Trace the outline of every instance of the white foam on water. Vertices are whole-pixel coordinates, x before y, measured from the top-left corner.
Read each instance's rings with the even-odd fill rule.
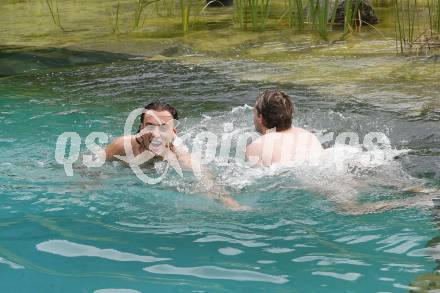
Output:
[[[209,117],[203,117],[199,119],[186,120],[182,126],[182,135],[194,138],[200,131],[211,131],[218,137],[218,143],[226,137],[230,137],[231,145],[230,157],[226,161],[224,157],[218,157],[221,152],[221,145],[218,146],[216,159],[206,165],[215,173],[216,181],[236,194],[249,187],[262,191],[266,191],[284,188],[302,188],[324,194],[331,199],[338,202],[343,202],[356,200],[360,193],[373,190],[378,186],[383,187],[389,186],[390,192],[398,191],[421,182],[405,173],[400,163],[395,158],[408,152],[408,150],[398,150],[386,145],[382,145],[367,151],[363,145],[350,145],[336,144],[323,152],[318,164],[305,164],[289,167],[276,165],[269,167],[251,167],[246,163],[235,159],[237,138],[254,130],[251,107],[246,105],[233,108],[231,111],[215,113],[211,113]],[[165,179],[165,185],[177,186],[178,190],[184,192],[191,192],[195,186],[194,182],[183,179]],[[264,186],[258,185],[263,178],[276,178],[276,180],[266,181]],[[190,138],[185,143],[192,149],[192,142]],[[364,239],[368,241],[373,239]]]

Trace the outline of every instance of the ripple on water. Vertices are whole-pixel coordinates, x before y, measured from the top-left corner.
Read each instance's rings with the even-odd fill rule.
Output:
[[[317,272],[312,272],[312,275],[326,276],[342,280],[349,281],[356,281],[361,275],[362,274],[352,272],[346,273],[325,272],[323,271],[315,271]]]
[[[130,289],[122,289],[108,288],[106,289],[99,289],[92,292],[95,293],[141,293],[141,292],[136,290]]]
[[[239,255],[239,254],[243,253],[243,251],[235,248],[229,247],[223,247],[225,248],[220,248],[219,247],[218,252],[224,255],[231,256]]]
[[[24,269],[24,267],[13,262],[8,260],[1,257],[0,258],[0,264],[4,264],[9,266],[12,269]]]
[[[117,261],[128,262],[126,261],[143,262],[156,262],[160,261],[171,260],[168,258],[157,258],[152,256],[148,256],[138,255],[131,253],[121,252],[114,249],[103,249],[97,248],[93,246],[80,244],[72,242],[65,240],[49,240],[36,245],[37,250],[67,257],[83,257],[81,256],[95,257]]]
[[[279,284],[283,284],[290,281],[284,276],[275,276],[258,272],[246,270],[227,269],[215,266],[187,267],[178,267],[171,265],[165,264],[163,265],[157,265],[144,268],[145,271],[156,274],[175,275],[179,275],[192,276],[207,279],[220,279],[238,281],[248,281],[265,282]]]

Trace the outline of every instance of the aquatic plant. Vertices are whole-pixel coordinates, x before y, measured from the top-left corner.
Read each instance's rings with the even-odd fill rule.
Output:
[[[314,31],[317,31],[322,39],[327,40],[328,36],[329,28],[332,28],[335,20],[337,6],[338,8],[339,1],[337,0],[332,3],[330,0],[309,0],[309,5],[308,9],[309,13],[308,17]],[[328,19],[330,15],[330,20]]]
[[[62,25],[61,24],[59,9],[57,0],[46,0],[46,3],[51,15],[53,22],[60,30],[64,31],[64,29]]]
[[[396,43],[396,49],[401,52],[403,52],[407,49],[411,49],[414,43],[415,38],[414,31],[417,24],[417,8],[418,10],[417,0],[394,0],[395,21]]]
[[[440,0],[427,0],[427,6],[429,18],[429,25],[431,33],[435,32],[438,33],[440,32]]]
[[[284,11],[279,20],[280,21],[282,21],[286,17],[289,27],[294,27],[299,30],[303,30],[305,26],[305,16],[306,18],[304,7],[303,0],[287,0],[286,3],[286,7]]]
[[[262,31],[265,29],[267,20],[269,16],[270,10],[270,4],[271,0],[235,0],[234,3],[235,18],[238,22],[243,30],[247,30],[248,26],[248,23],[250,23],[253,31]]]
[[[190,18],[192,3],[193,5],[192,0],[179,0],[180,7],[181,13],[181,21],[183,33],[186,34],[189,30]]]
[[[115,17],[115,22],[112,29],[113,33],[115,33],[119,31],[119,20],[120,4],[120,0],[118,0],[116,8]]]
[[[158,0],[138,0],[138,1],[135,12],[134,28],[138,28],[139,26],[140,20],[143,12],[146,7],[154,3],[160,1]]]
[[[329,4],[329,0],[310,0],[309,5],[310,17],[312,24],[314,30],[318,31],[319,35],[326,40],[328,35],[328,26]]]
[[[346,34],[354,31],[360,28],[362,24],[361,13],[360,8],[361,10],[362,4],[363,6],[362,0],[347,0],[345,1],[344,10],[344,34]]]

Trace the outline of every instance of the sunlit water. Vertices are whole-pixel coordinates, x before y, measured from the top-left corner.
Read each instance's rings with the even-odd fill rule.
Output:
[[[127,61],[116,62],[37,71],[0,78],[0,290],[6,292],[225,292],[406,292],[416,277],[436,270],[437,247],[427,249],[429,240],[438,235],[432,209],[404,209],[360,216],[344,216],[325,194],[308,188],[303,181],[314,181],[322,191],[326,186],[339,198],[359,196],[372,200],[406,197],[399,188],[416,184],[439,186],[439,123],[429,115],[410,120],[398,105],[389,104],[383,108],[329,94],[325,98],[305,87],[255,82],[240,82],[223,71],[227,64],[198,67],[171,62]],[[390,137],[393,149],[382,152],[389,157],[376,166],[360,166],[356,172],[346,172],[329,168],[318,175],[312,171],[299,174],[293,170],[272,170],[250,169],[234,163],[212,162],[209,166],[217,176],[217,180],[242,203],[253,208],[247,212],[233,212],[200,195],[202,188],[189,173],[182,178],[172,172],[158,185],[148,185],[140,181],[130,169],[116,163],[89,169],[77,163],[73,177],[67,177],[54,157],[56,138],[65,131],[77,131],[83,140],[92,131],[107,132],[112,138],[122,134],[126,117],[131,110],[155,99],[167,100],[179,110],[182,118],[178,131],[182,134],[195,134],[202,130],[209,130],[221,136],[230,125],[237,134],[252,130],[252,112],[245,104],[251,105],[260,89],[279,86],[294,96],[297,109],[295,119],[297,125],[322,133],[354,131],[361,137],[371,131],[381,131]],[[356,166],[356,159],[347,154],[341,158]],[[407,153],[394,160],[396,149],[405,149]]]

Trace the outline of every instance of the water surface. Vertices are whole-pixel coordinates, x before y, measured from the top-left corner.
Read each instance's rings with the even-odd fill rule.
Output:
[[[314,88],[296,83],[240,80],[232,69],[252,72],[260,63],[231,61],[197,65],[173,61],[116,60],[89,64],[43,68],[0,78],[0,195],[0,289],[6,292],[112,292],[105,289],[123,289],[127,292],[200,292],[250,291],[261,292],[407,292],[416,277],[436,269],[437,248],[425,249],[438,233],[431,210],[403,209],[377,214],[349,216],[338,213],[337,207],[322,194],[304,188],[292,174],[241,169],[235,165],[211,164],[220,183],[224,184],[240,202],[253,207],[254,211],[239,213],[230,211],[200,195],[195,178],[172,175],[160,184],[151,186],[140,182],[129,169],[117,164],[108,164],[95,170],[77,166],[73,177],[66,177],[62,166],[56,163],[54,154],[57,137],[64,131],[77,131],[83,139],[92,131],[103,131],[114,137],[121,135],[127,114],[135,108],[158,98],[170,101],[181,113],[180,133],[190,133],[205,129],[221,134],[225,123],[233,123],[235,129],[251,129],[251,109],[242,105],[252,104],[257,93],[264,88],[281,87],[294,97],[297,109],[295,124],[323,132],[357,131],[361,137],[369,131],[382,131],[390,137],[394,149],[409,149],[408,154],[384,167],[386,172],[376,170],[354,179],[363,182],[372,177],[366,197],[377,199],[402,197],[401,192],[384,187],[382,183],[398,178],[408,183],[423,181],[426,185],[439,186],[440,172],[438,108],[410,115],[411,107],[389,100],[372,95],[362,100],[329,92],[325,96]],[[395,80],[391,90],[410,103],[419,103],[401,87],[408,86],[405,81]],[[341,187],[340,196],[351,195],[345,177],[330,173],[325,177]],[[433,96],[429,103],[437,103]]]

